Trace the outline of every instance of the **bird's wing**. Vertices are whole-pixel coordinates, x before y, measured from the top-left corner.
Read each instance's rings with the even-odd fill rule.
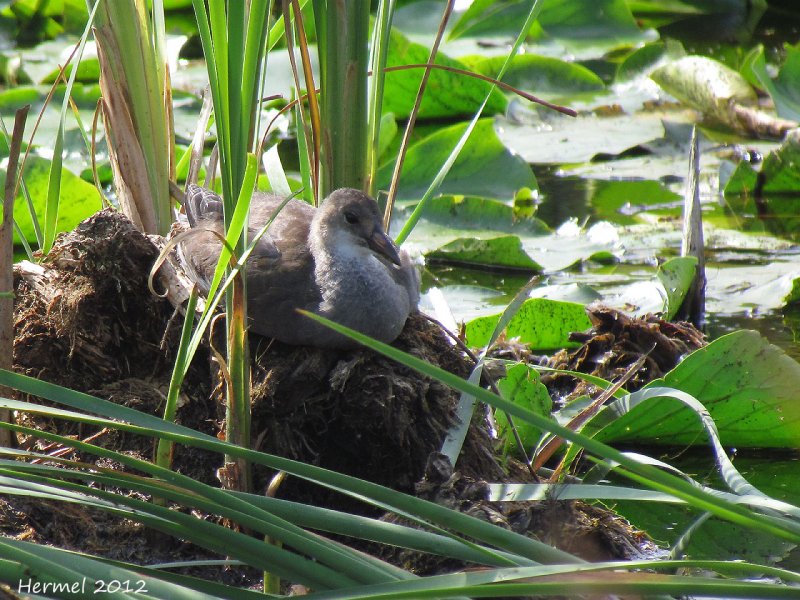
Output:
[[[207,292],[217,264],[222,246],[219,236],[224,236],[223,202],[219,195],[209,189],[190,184],[187,190],[185,208],[190,226],[195,232],[181,243],[182,260],[192,278],[198,283],[203,291]],[[268,231],[260,237],[250,255],[250,260],[257,260],[263,264],[280,261],[281,253]],[[253,239],[264,223],[251,222],[249,226],[250,239]]]
[[[304,202],[292,200],[276,215],[268,230],[258,241],[246,263],[247,275],[248,308],[251,329],[260,334],[281,339],[293,339],[305,328],[307,319],[296,312],[297,307],[314,311],[319,305],[322,297],[314,281],[314,262],[307,243],[314,208]],[[198,231],[182,242],[182,252],[187,271],[207,294],[219,257],[221,242],[211,231],[223,234],[222,199],[212,191],[192,185],[187,192],[187,214],[192,228]],[[249,240],[253,238],[280,207],[282,199],[271,194],[255,193],[251,202],[249,220]]]
[[[308,248],[308,240],[310,225],[315,209],[305,202],[292,200],[283,207],[267,231],[280,254],[280,260],[270,261],[263,256],[252,256],[247,264],[249,313],[252,317],[251,329],[260,334],[281,339],[296,338],[299,329],[303,329],[307,320],[296,312],[297,308],[315,310],[321,302],[321,296],[314,278],[314,260]],[[275,212],[282,200],[274,196],[258,194],[251,205],[250,230],[259,230]]]

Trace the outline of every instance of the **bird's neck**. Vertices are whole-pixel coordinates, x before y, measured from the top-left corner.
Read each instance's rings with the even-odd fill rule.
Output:
[[[315,262],[315,278],[321,292],[323,302],[319,310],[325,315],[329,310],[338,313],[343,311],[359,313],[364,317],[374,309],[378,310],[394,304],[393,297],[396,293],[396,284],[389,271],[391,267],[382,262],[369,248],[342,237],[341,239],[317,238],[315,246],[312,250]],[[330,313],[332,319],[342,321],[343,315]],[[368,318],[378,318],[377,314]]]

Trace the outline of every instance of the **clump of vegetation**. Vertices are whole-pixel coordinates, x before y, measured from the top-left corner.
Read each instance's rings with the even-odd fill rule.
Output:
[[[770,72],[764,48],[748,42],[760,14],[744,14],[718,62],[696,56],[708,48],[677,28],[715,20],[705,3],[671,12],[657,3],[616,0],[475,2],[458,14],[449,1],[433,16],[427,3],[368,2],[102,0],[86,3],[14,0],[0,14],[19,42],[80,34],[70,56],[41,68],[22,48],[2,53],[3,108],[34,102],[43,116],[37,132],[7,134],[4,230],[13,228],[27,258],[14,267],[13,300],[3,288],[6,316],[14,310],[13,370],[0,371],[2,393],[2,523],[0,579],[12,592],[64,597],[92,591],[224,597],[308,592],[317,597],[439,597],[613,594],[771,598],[795,594],[800,574],[779,564],[800,539],[798,498],[764,494],[736,469],[726,448],[792,451],[798,438],[795,395],[800,379],[799,363],[753,331],[737,330],[706,340],[693,326],[669,322],[682,312],[704,261],[711,276],[706,288],[708,314],[786,307],[796,300],[796,273],[784,254],[796,236],[792,219],[754,218],[797,212],[770,192],[795,191],[793,134],[763,147],[763,167],[694,144],[696,178],[687,195],[700,198],[711,180],[730,202],[704,211],[707,255],[651,262],[678,247],[679,189],[688,158],[690,122],[716,145],[733,134],[782,138],[799,118],[793,97],[798,48],[779,47],[777,69]],[[366,347],[340,354],[247,338],[243,265],[254,242],[242,234],[252,192],[261,188],[316,203],[342,185],[377,194],[394,239],[425,259],[424,286],[440,320],[455,288],[462,306],[463,331],[452,339],[436,324],[416,314],[394,345],[382,344],[332,322],[324,323]],[[170,226],[178,208],[169,185],[204,178],[223,197],[227,244],[207,298],[200,300],[173,260]],[[693,477],[678,461],[629,451],[635,446],[657,456],[665,446],[710,448],[716,481]],[[557,184],[581,177],[592,204],[556,211]],[[202,85],[186,77],[193,68],[171,48],[189,38],[206,62]],[[726,255],[758,257],[750,286]],[[610,508],[671,548],[666,558]],[[281,60],[292,84],[279,91]],[[91,35],[97,43],[97,59],[84,52]],[[586,305],[599,298],[625,312]],[[484,51],[488,44],[511,49],[507,56]],[[741,548],[741,528],[757,542]],[[204,109],[197,91],[209,83]]]

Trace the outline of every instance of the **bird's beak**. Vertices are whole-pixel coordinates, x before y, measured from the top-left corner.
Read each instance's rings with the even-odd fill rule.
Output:
[[[372,234],[368,239],[368,245],[371,249],[387,258],[396,265],[402,266],[401,260],[397,246],[382,229],[376,227]]]

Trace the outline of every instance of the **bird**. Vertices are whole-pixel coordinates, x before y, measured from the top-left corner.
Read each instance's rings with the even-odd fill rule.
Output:
[[[299,313],[297,309],[309,311],[389,344],[400,334],[409,315],[416,310],[419,299],[419,276],[407,253],[399,249],[384,230],[377,202],[362,191],[343,187],[333,192],[316,208],[301,200],[291,199],[277,214],[264,235],[257,242],[245,264],[249,331],[292,345],[339,349],[355,348],[358,343]],[[193,184],[187,187],[185,209],[190,228],[199,232],[185,238],[180,249],[185,269],[204,294],[208,293],[221,249],[221,241],[211,231],[224,234],[222,199],[213,191]],[[250,240],[268,222],[284,200],[278,195],[255,191],[250,204],[248,229]]]

